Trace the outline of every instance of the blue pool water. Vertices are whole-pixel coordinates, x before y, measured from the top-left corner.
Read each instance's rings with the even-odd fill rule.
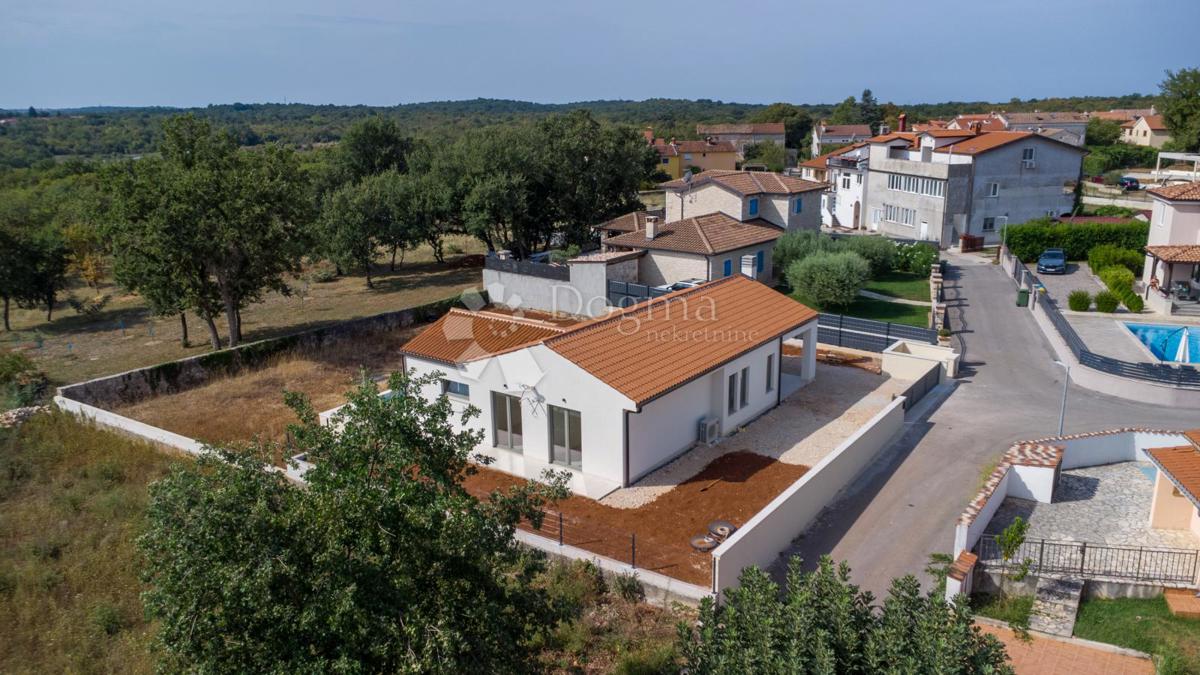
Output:
[[[1140,341],[1147,346],[1156,357],[1163,361],[1174,361],[1179,351],[1181,341],[1184,334],[1184,326],[1135,323],[1125,323],[1126,328]],[[1200,363],[1200,326],[1188,327],[1188,345],[1190,353],[1187,363]]]

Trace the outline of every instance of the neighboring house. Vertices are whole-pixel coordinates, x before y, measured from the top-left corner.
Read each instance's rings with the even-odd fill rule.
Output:
[[[911,125],[911,131],[918,133],[920,132],[938,129],[944,129],[948,127],[949,122],[942,120],[932,119],[923,123],[915,123]],[[903,131],[903,128],[897,130]]]
[[[822,121],[813,127],[810,155],[815,157],[838,147],[865,140],[874,134],[869,126],[864,124],[834,125]]]
[[[1084,144],[1088,117],[1087,113],[1067,112],[1038,112],[1003,112],[999,114],[1005,125],[1005,129],[1011,131],[1027,131],[1049,135],[1054,138],[1079,146]]]
[[[698,124],[696,128],[697,135],[718,142],[728,142],[733,144],[740,159],[744,158],[745,146],[760,143],[769,142],[784,146],[786,141],[785,123],[780,123],[714,124]],[[705,167],[709,168],[724,168],[722,167]]]
[[[1160,148],[1170,139],[1170,134],[1161,115],[1150,115],[1139,117],[1135,120],[1122,124],[1122,135],[1121,140],[1130,144]]]
[[[431,400],[445,394],[457,412],[473,404],[481,413],[467,424],[484,435],[476,451],[493,459],[490,468],[528,479],[539,479],[546,469],[568,472],[572,491],[595,499],[633,482],[691,449],[715,427],[716,435],[731,433],[780,403],[783,378],[781,346],[784,340],[803,337],[805,348],[800,379],[811,380],[815,373],[817,312],[756,281],[737,275],[677,292],[614,313],[605,318],[571,325],[522,319],[505,314],[452,310],[403,346],[404,366],[420,375],[440,372],[442,380],[422,393]]]
[[[699,140],[677,141],[672,138],[669,143],[660,138],[655,140],[652,147],[658,152],[660,160],[659,168],[672,179],[680,178],[688,169],[711,170],[736,170],[739,157],[738,151],[733,143],[727,141]]]
[[[954,245],[962,234],[980,235],[990,242],[998,241],[1004,223],[1020,223],[1043,216],[1056,216],[1070,211],[1074,201],[1073,189],[1079,179],[1084,149],[1029,131],[1000,131],[977,133],[967,130],[944,129],[913,134],[899,132],[871,138],[867,182],[868,226],[891,236],[937,242],[942,248]]]
[[[1094,111],[1087,114],[1089,119],[1094,118],[1122,123],[1135,120],[1139,117],[1158,114],[1156,108],[1153,106],[1147,109],[1114,109],[1107,111]]]
[[[642,252],[638,259],[637,282],[645,285],[660,286],[691,280],[707,281],[728,277],[738,273],[757,279],[769,280],[773,277],[772,256],[775,242],[785,231],[780,227],[759,217],[742,221],[721,212],[717,212],[668,222],[659,222],[651,215],[640,230],[605,238],[604,247],[609,252],[621,251]]]
[[[1158,470],[1155,477],[1153,502],[1151,507],[1150,524],[1152,528],[1190,531],[1193,535],[1200,536],[1200,428],[1184,434],[1190,445],[1147,449],[1146,454]]]
[[[988,131],[1002,131],[1007,130],[1004,120],[997,113],[985,113],[981,114],[964,114],[958,115],[947,123],[944,128],[952,130],[981,132]]]
[[[859,142],[826,155],[830,188],[826,191],[822,213],[823,225],[853,229],[867,229],[868,221],[865,205],[868,187],[867,175],[869,166],[870,144],[866,142]]]
[[[665,191],[665,209],[667,223],[690,217],[722,212],[739,221],[746,221],[759,218],[786,229],[820,229],[819,197],[827,186],[823,183],[819,183],[771,172],[737,171],[707,171],[692,176],[690,181],[680,179],[661,184]]]
[[[1200,181],[1154,188],[1147,191],[1154,199],[1146,248],[1146,260],[1143,270],[1143,279],[1147,307],[1162,314],[1186,313],[1200,313],[1194,298],[1200,297]],[[1180,285],[1188,291],[1181,298]]]

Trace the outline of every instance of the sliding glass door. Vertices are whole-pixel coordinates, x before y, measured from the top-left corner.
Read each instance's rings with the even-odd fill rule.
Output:
[[[493,391],[491,395],[492,399],[492,411],[494,438],[494,446],[517,451],[522,450],[522,427],[520,398]]]
[[[551,427],[552,462],[558,464],[577,469],[582,469],[582,457],[580,415],[578,411],[571,410],[554,406],[549,406]]]

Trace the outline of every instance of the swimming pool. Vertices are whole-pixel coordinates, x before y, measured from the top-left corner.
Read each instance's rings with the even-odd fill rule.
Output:
[[[1187,352],[1183,361],[1187,363],[1200,363],[1200,326],[1163,325],[1159,324],[1125,323],[1125,327],[1161,361],[1177,361],[1181,353],[1181,345],[1186,335],[1187,341]]]

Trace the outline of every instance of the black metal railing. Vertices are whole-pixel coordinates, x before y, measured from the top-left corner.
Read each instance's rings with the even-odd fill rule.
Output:
[[[975,552],[981,565],[994,568],[1015,567],[1028,561],[1030,574],[1052,574],[1069,575],[1084,578],[1106,578],[1133,581],[1194,585],[1200,561],[1200,550],[1133,546],[1114,546],[1084,542],[1043,540],[1028,540],[1021,545],[1011,559],[1005,564],[995,535],[983,535],[975,546]]]
[[[882,351],[899,339],[907,339],[932,344],[937,344],[937,331],[931,329],[829,313],[820,313],[818,321],[818,341],[823,343],[875,351]]]
[[[910,409],[939,383],[941,371],[940,365],[929,370],[924,376],[910,384],[908,388],[900,394],[905,397],[903,408],[906,411]]]
[[[1146,362],[1130,362],[1094,353],[1087,348],[1086,344],[1059,310],[1057,303],[1048,293],[1041,299],[1037,290],[1040,283],[1022,262],[1014,257],[1011,274],[1018,286],[1031,290],[1030,304],[1032,311],[1042,311],[1079,362],[1086,367],[1123,378],[1146,381],[1183,388],[1200,388],[1200,370],[1193,366]]]
[[[489,256],[485,257],[484,264],[485,269],[562,281],[569,281],[570,275],[569,266],[535,262],[526,260],[504,259]]]

